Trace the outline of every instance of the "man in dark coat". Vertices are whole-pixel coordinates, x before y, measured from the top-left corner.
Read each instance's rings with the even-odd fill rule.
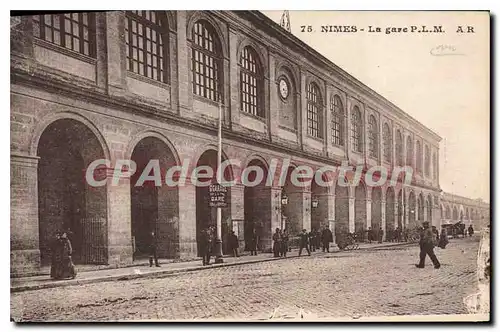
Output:
[[[382,228],[383,227],[380,227],[378,233],[378,243],[382,243],[383,239],[384,232]]]
[[[210,263],[210,256],[212,248],[212,244],[210,231],[207,229],[202,229],[200,236],[200,247],[203,265],[209,265]]]
[[[239,243],[238,238],[234,231],[231,231],[231,233],[228,238],[228,245],[230,250],[234,257],[239,257],[238,251]]]
[[[251,255],[257,255],[257,245],[258,237],[256,229],[254,228],[249,238],[249,248]]]
[[[323,229],[321,239],[322,237],[322,251],[325,252],[329,252],[330,241],[331,242],[333,242],[333,235],[328,226],[327,226]]]
[[[305,248],[308,253],[309,257],[311,254],[311,253],[309,249],[309,241],[310,235],[308,234],[306,229],[304,229],[303,228],[302,233],[299,234],[300,239],[300,243],[299,256],[301,256],[302,250]]]
[[[288,249],[288,245],[289,237],[288,230],[285,228],[282,233],[281,236],[281,249],[280,256],[285,257],[286,257]]]
[[[150,240],[149,238],[150,243],[149,244],[150,248],[149,263],[151,268],[153,264],[153,259],[156,267],[160,267],[158,260],[157,253],[158,239],[156,234],[153,230],[150,234]]]
[[[474,230],[472,224],[468,227],[468,231],[470,237],[471,236],[474,234]]]
[[[276,228],[275,232],[272,237],[273,241],[273,251],[274,257],[280,257],[281,242],[281,238],[280,229],[278,228]]]
[[[423,228],[420,232],[420,239],[419,243],[420,247],[420,260],[418,264],[416,264],[416,268],[425,268],[425,259],[427,255],[428,255],[433,263],[435,268],[438,269],[440,268],[440,263],[437,258],[434,252],[434,248],[436,244],[436,238],[434,233],[429,226],[429,222],[423,222]]]

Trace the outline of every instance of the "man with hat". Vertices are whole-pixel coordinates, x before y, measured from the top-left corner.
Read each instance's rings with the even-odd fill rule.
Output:
[[[420,239],[419,243],[420,247],[420,260],[419,264],[415,264],[417,268],[425,268],[425,259],[428,254],[434,266],[434,268],[439,269],[440,267],[440,263],[437,258],[434,252],[433,248],[435,247],[437,240],[433,231],[429,226],[429,222],[423,222],[423,228],[420,233]]]

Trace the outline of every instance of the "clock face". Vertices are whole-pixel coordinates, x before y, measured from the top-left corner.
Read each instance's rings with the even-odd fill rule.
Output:
[[[286,99],[288,97],[289,91],[288,84],[285,79],[281,79],[279,83],[279,91],[282,98]]]

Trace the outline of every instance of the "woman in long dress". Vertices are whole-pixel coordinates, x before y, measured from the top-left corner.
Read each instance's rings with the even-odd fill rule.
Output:
[[[50,277],[53,279],[61,279],[62,271],[62,254],[64,246],[61,239],[61,232],[56,232],[55,237],[51,245],[51,264]]]
[[[61,235],[62,253],[62,258],[61,265],[62,263],[61,272],[61,278],[69,278],[73,279],[76,277],[76,273],[74,265],[72,261],[72,257],[71,256],[73,252],[71,242],[68,238],[65,232]]]

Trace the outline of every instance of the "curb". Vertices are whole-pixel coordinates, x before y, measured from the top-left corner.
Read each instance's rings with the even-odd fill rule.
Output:
[[[238,261],[234,262],[217,264],[213,263],[207,267],[202,265],[192,267],[172,269],[163,271],[149,272],[137,274],[132,274],[109,276],[98,277],[86,279],[75,279],[56,281],[51,283],[35,285],[15,286],[10,286],[11,293],[52,288],[91,284],[101,282],[118,281],[122,281],[140,279],[155,278],[166,277],[170,275],[201,270],[217,268],[250,264],[277,260],[299,258],[299,256],[289,256],[285,258],[281,257],[277,258],[273,257],[265,258],[257,260],[243,261]],[[392,248],[398,246],[407,246],[414,245],[414,243],[400,243],[392,245],[384,245],[366,248],[360,248],[356,250],[342,251],[337,250],[330,253],[350,252],[349,251],[353,252],[384,248]]]

